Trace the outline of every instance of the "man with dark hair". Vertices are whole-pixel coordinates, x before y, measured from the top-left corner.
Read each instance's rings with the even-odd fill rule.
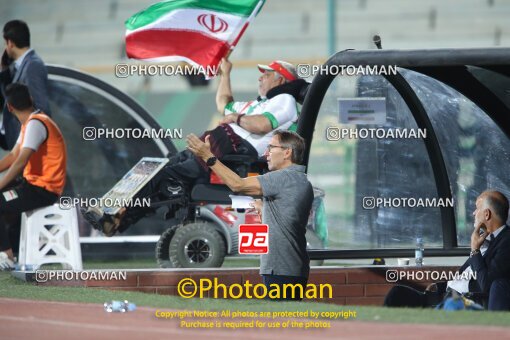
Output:
[[[2,216],[7,213],[16,214],[53,204],[62,193],[65,184],[66,168],[66,149],[64,139],[57,125],[46,115],[33,107],[33,103],[27,86],[19,83],[8,85],[5,92],[7,107],[21,123],[21,131],[14,147],[10,153],[0,160],[0,172],[8,170],[0,180],[0,270],[9,270],[14,268],[14,256],[10,242],[9,234]],[[24,176],[17,182],[20,175]]]
[[[47,91],[48,80],[47,71],[44,63],[30,46],[30,32],[28,26],[24,21],[18,20],[13,20],[6,23],[3,29],[3,36],[6,46],[1,60],[0,75],[0,93],[4,101],[2,111],[3,116],[0,120],[0,147],[6,150],[11,150],[15,144],[20,130],[20,125],[18,121],[9,111],[5,103],[5,88],[8,84],[16,82],[27,85],[32,96],[35,108],[39,109],[47,115],[50,115],[49,105]]]
[[[265,152],[270,172],[259,176],[242,178],[220,162],[211,151],[209,141],[209,135],[205,139],[205,143],[194,135],[187,136],[188,149],[207,164],[233,192],[263,197],[262,207],[256,206],[257,211],[262,214],[262,223],[269,225],[269,239],[268,254],[261,255],[261,264],[260,273],[263,277],[263,281],[269,291],[278,285],[282,293],[284,284],[301,286],[304,292],[309,274],[309,259],[306,249],[306,227],[313,200],[313,189],[305,173],[305,166],[301,165],[305,146],[304,140],[294,132],[281,130],[275,132]],[[287,285],[285,292],[285,299],[299,299],[303,297],[292,294],[300,291]]]
[[[473,213],[474,219],[474,229],[471,236],[471,253],[467,261],[460,267],[459,272],[473,271],[476,275],[476,279],[469,282],[469,292],[479,292],[488,295],[487,308],[491,310],[510,310],[510,229],[506,224],[508,217],[509,204],[508,200],[501,192],[488,190],[479,195],[476,201],[476,208]],[[385,305],[395,307],[425,307],[430,305],[429,300],[435,300],[432,292],[421,293],[409,287],[399,285],[392,288],[385,298]],[[484,246],[488,240],[488,245]]]

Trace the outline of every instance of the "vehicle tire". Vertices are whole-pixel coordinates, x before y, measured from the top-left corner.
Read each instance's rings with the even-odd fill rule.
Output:
[[[175,234],[170,243],[170,260],[175,268],[202,268],[221,267],[226,254],[226,247],[224,239],[216,229],[212,223],[205,222],[198,222],[185,225],[180,227],[176,230]]]
[[[162,268],[173,268],[173,264],[170,260],[170,253],[169,255],[170,247],[170,243],[177,229],[181,225],[174,225],[166,230],[160,237],[156,245],[155,254],[158,265]]]

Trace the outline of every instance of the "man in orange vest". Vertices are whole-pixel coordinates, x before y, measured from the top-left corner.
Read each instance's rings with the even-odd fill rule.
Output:
[[[14,258],[7,228],[4,221],[3,215],[7,213],[21,214],[23,212],[50,205],[56,202],[63,191],[66,175],[66,147],[62,134],[57,126],[46,114],[34,109],[32,100],[27,86],[17,83],[8,86],[6,90],[6,100],[9,111],[13,113],[21,123],[21,130],[17,141],[12,151],[0,160],[0,171],[8,170],[0,180],[0,270],[9,270],[14,268]]]

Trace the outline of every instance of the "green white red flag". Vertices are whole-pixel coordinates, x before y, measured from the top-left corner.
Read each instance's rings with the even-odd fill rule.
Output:
[[[154,4],[126,20],[126,52],[128,57],[140,60],[162,62],[184,61],[203,70],[207,70],[207,76],[213,76],[222,58],[226,56],[237,43],[251,21],[261,9],[265,0],[168,0]]]

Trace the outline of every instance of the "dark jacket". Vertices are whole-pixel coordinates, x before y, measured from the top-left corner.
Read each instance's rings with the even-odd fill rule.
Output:
[[[510,280],[510,228],[506,225],[495,239],[490,243],[494,242],[488,249],[483,256],[479,253],[467,260],[459,270],[462,273],[470,264],[476,275],[476,281],[470,282],[470,291],[480,291],[488,294],[493,281],[497,279],[506,279]]]
[[[3,70],[0,75],[0,88],[2,97],[5,97],[5,88],[10,83],[22,83],[28,86],[29,90],[34,102],[34,107],[51,116],[49,108],[48,93],[48,77],[46,67],[40,57],[32,49],[25,57],[20,67],[14,75],[9,75],[10,69]],[[0,134],[0,147],[6,150],[11,150],[15,144],[19,134],[20,128],[20,124],[16,117],[8,111],[6,103],[3,103],[3,123],[5,135]]]

